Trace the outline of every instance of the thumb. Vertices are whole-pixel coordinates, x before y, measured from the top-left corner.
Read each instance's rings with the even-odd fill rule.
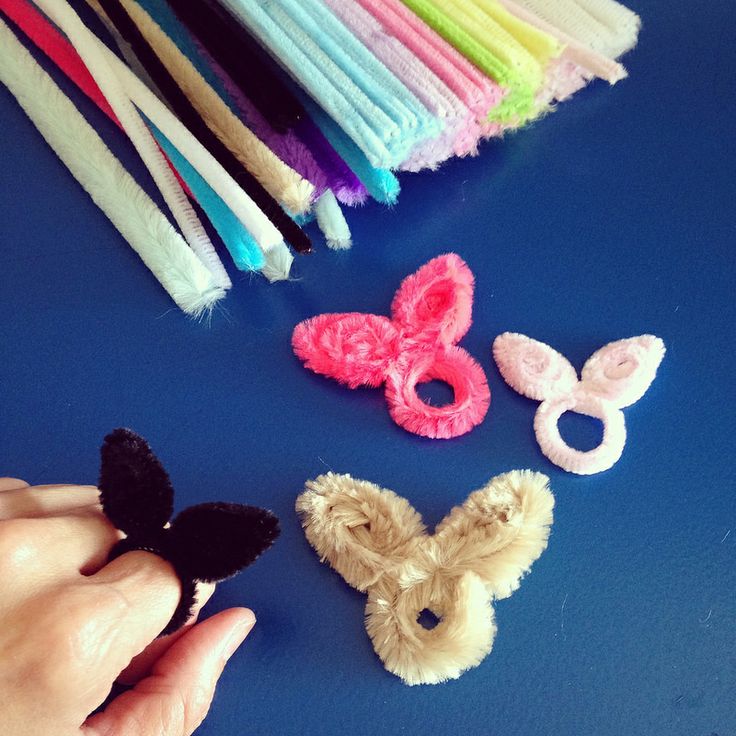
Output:
[[[83,736],[121,736],[134,733],[138,736],[189,736],[204,720],[213,698],[216,684],[227,661],[246,637],[255,623],[255,617],[251,610],[241,608],[226,610],[195,626],[178,639],[153,667],[151,675],[140,681],[136,687],[115,699],[104,712],[92,716],[82,727]]]

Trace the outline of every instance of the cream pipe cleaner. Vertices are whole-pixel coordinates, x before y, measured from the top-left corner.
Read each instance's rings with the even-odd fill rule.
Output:
[[[314,192],[314,186],[281,161],[274,153],[243,124],[161,28],[142,7],[132,0],[120,0],[126,11],[212,131],[273,197],[286,206],[287,210],[295,214],[303,214],[309,210]]]
[[[7,25],[0,18],[0,80],[5,84],[48,143],[77,180],[136,252],[176,303],[184,312],[195,317],[208,312],[226,293],[146,193],[129,174],[78,110],[17,39]]]
[[[103,54],[131,100],[141,111],[187,159],[190,163],[233,212],[254,238],[263,251],[268,265],[261,272],[271,281],[287,278],[293,258],[280,233],[251,199],[208,151],[152,92],[148,89],[122,61],[94,35],[96,46]]]
[[[155,141],[96,43],[98,39],[84,24],[66,0],[37,0],[37,4],[65,33],[85,63],[148,169],[188,243],[222,286],[229,289],[232,283],[193,208]]]
[[[559,39],[565,46],[562,56],[577,64],[596,76],[607,81],[612,85],[628,76],[626,69],[618,62],[594,51],[573,38],[561,29],[556,27],[519,4],[514,0],[500,0],[501,4],[510,12],[522,20]]]

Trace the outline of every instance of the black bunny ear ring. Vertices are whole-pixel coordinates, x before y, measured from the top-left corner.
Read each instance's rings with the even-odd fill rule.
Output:
[[[161,635],[172,633],[186,622],[195,600],[196,582],[217,582],[230,577],[249,565],[276,540],[279,533],[278,519],[269,511],[256,507],[231,503],[206,503],[186,508],[168,525],[173,509],[173,489],[167,473],[144,439],[128,429],[116,429],[106,437],[101,449],[100,498],[105,516],[127,536],[115,546],[110,555],[111,560],[129,551],[144,550],[157,554],[172,564],[182,584],[181,600],[173,616]]]

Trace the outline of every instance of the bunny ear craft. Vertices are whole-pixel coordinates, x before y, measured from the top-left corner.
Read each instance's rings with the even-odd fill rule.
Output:
[[[471,356],[456,344],[468,330],[471,322],[473,277],[467,265],[456,254],[447,254],[434,259],[404,280],[392,302],[392,318],[362,313],[328,314],[309,319],[296,326],[292,339],[294,353],[313,371],[335,379],[352,388],[363,385],[375,387],[385,383],[389,410],[394,421],[409,432],[432,438],[453,438],[468,432],[485,418],[490,402],[490,393],[483,370]],[[417,396],[416,385],[435,379],[445,382],[453,388],[454,402],[438,407],[428,405]]]
[[[493,353],[500,372],[506,382],[519,393],[541,402],[534,420],[535,433],[542,452],[550,461],[567,471],[583,475],[593,474],[610,469],[622,455],[626,440],[625,418],[620,409],[630,405],[642,397],[653,381],[665,352],[664,344],[660,338],[648,335],[616,341],[601,348],[586,362],[580,382],[568,360],[547,345],[522,335],[506,332],[494,340]],[[581,451],[571,447],[562,439],[558,426],[559,419],[567,410],[599,419],[603,424],[603,438],[599,446],[589,451]]]
[[[105,515],[120,530],[129,535],[138,536],[160,530],[169,520],[172,514],[174,493],[168,475],[146,441],[141,437],[128,429],[118,428],[105,437],[101,449],[101,463],[99,484],[100,499]]]
[[[646,392],[656,376],[657,369],[664,357],[666,349],[661,339],[650,334],[612,342],[595,352],[588,360],[582,370],[582,380],[589,390],[612,402],[617,408],[624,408],[637,402]]]
[[[417,512],[398,494],[347,475],[327,474],[309,482],[295,504],[308,540],[323,561],[327,561],[350,585],[367,593],[366,628],[376,652],[387,670],[399,676],[406,684],[433,684],[459,677],[464,671],[479,664],[490,651],[496,631],[492,606],[493,597],[506,597],[519,585],[519,580],[546,547],[554,502],[545,476],[527,471],[514,471],[491,481],[485,488],[472,494],[463,506],[454,509],[430,536]],[[441,620],[432,630],[423,628],[417,618],[427,608]]]
[[[250,564],[275,541],[279,533],[277,518],[264,509],[233,503],[205,503],[185,509],[167,526],[173,507],[173,490],[167,474],[146,441],[129,429],[116,429],[105,438],[101,451],[100,494],[103,511],[110,521],[127,535],[111,551],[110,560],[130,551],[143,550],[156,554],[171,563],[180,579],[182,590],[180,601],[170,621],[160,635],[172,633],[186,623],[195,600],[197,581],[216,582],[232,576]]]

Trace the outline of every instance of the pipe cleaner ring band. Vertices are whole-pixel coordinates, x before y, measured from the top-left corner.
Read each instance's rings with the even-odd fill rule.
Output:
[[[388,374],[386,380],[386,393],[390,414],[396,423],[411,432],[423,435],[429,426],[438,437],[442,431],[451,436],[464,433],[466,425],[474,426],[482,422],[488,407],[484,401],[487,396],[487,383],[481,367],[463,349],[452,347],[438,355],[431,353],[420,353],[405,360],[399,360],[396,369]],[[440,406],[433,406],[425,402],[416,392],[417,384],[439,379],[453,389],[454,399],[452,403]]]
[[[494,358],[505,381],[516,391],[527,397],[541,402],[534,420],[535,435],[542,451],[551,462],[570,472],[583,475],[598,473],[611,468],[621,457],[626,440],[625,420],[621,409],[638,401],[651,385],[665,353],[665,346],[660,338],[647,335],[612,342],[595,352],[584,365],[579,381],[576,371],[566,358],[547,345],[520,334],[504,333],[496,338],[493,347]],[[597,448],[584,452],[571,447],[561,438],[557,422],[567,410],[600,419],[604,427],[603,440]]]
[[[465,262],[456,254],[447,254],[433,259],[403,281],[393,300],[391,319],[377,315],[356,313],[327,314],[309,319],[296,326],[292,338],[294,352],[313,371],[338,380],[350,387],[386,385],[386,396],[392,418],[407,431],[431,438],[451,438],[464,434],[482,421],[489,407],[490,393],[482,368],[466,351],[456,345],[470,328],[474,277]],[[416,394],[416,384],[435,378],[447,382],[453,389],[455,396],[453,403],[438,407],[429,406]]]
[[[295,504],[307,538],[322,560],[328,562],[352,587],[367,593],[366,630],[385,668],[409,684],[434,684],[459,677],[465,670],[478,665],[491,650],[496,630],[492,600],[507,597],[519,587],[520,580],[547,546],[554,502],[546,476],[528,471],[515,471],[496,477],[457,507],[429,535],[418,513],[404,499],[391,491],[346,475],[329,473],[309,482]],[[426,608],[440,619],[434,629],[425,629],[417,619]]]
[[[534,419],[534,428],[542,452],[555,464],[577,474],[592,474],[609,469],[622,455],[626,439],[626,431],[623,413],[608,402],[586,394],[575,394],[541,402]],[[603,425],[603,437],[600,444],[592,450],[584,451],[571,447],[562,439],[558,425],[560,417],[569,411],[599,419]]]
[[[232,576],[251,563],[274,542],[279,533],[278,519],[268,511],[256,507],[230,503],[205,503],[190,507],[181,512],[168,524],[173,508],[173,490],[167,473],[144,439],[127,429],[116,429],[105,438],[101,451],[100,496],[103,511],[113,525],[127,536],[115,545],[108,556],[110,561],[128,552],[139,550],[158,555],[172,565],[181,583],[180,599],[174,614],[160,635],[170,634],[187,622],[195,602],[197,582],[218,582]]]

